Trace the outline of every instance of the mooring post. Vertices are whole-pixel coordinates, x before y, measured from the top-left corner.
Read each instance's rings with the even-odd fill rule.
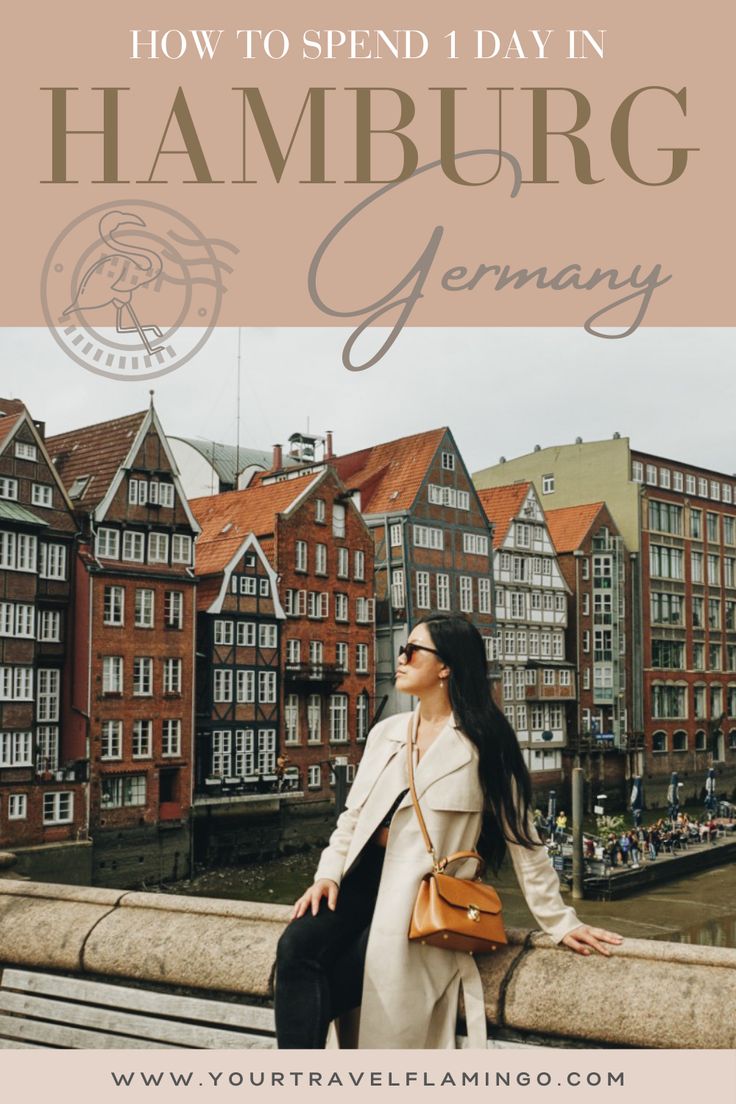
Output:
[[[583,798],[584,776],[583,768],[573,768],[572,775],[572,825],[573,833],[572,856],[572,895],[574,899],[584,899],[584,866],[583,843]]]

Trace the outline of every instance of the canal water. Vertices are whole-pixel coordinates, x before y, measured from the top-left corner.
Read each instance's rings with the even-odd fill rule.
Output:
[[[583,901],[576,904],[578,915],[586,923],[611,929],[631,938],[646,938],[711,946],[736,948],[736,862],[705,870],[613,902]],[[168,889],[187,895],[237,899],[286,904],[292,903],[312,880],[319,851],[311,851],[247,867],[212,870]],[[506,926],[524,928],[536,926],[517,884],[510,864],[506,862],[494,883],[502,895]],[[565,894],[565,899],[571,903],[571,895]]]

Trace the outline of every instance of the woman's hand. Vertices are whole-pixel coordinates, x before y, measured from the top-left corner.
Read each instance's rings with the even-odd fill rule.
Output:
[[[291,919],[299,918],[311,908],[312,915],[317,915],[322,897],[327,897],[328,908],[334,911],[338,894],[338,885],[333,880],[321,879],[312,884],[296,902],[292,914]]]
[[[561,942],[577,953],[584,955],[590,955],[591,947],[604,956],[610,956],[610,951],[604,944],[620,945],[623,941],[623,937],[616,933],[603,929],[593,927],[583,924],[574,929],[563,938]]]

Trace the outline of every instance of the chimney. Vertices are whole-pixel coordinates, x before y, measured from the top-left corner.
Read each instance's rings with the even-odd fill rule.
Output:
[[[283,466],[282,444],[275,444],[273,447],[273,451],[272,470],[280,470]]]
[[[333,431],[327,429],[326,433],[325,446],[325,459],[329,460],[334,457],[333,448]]]

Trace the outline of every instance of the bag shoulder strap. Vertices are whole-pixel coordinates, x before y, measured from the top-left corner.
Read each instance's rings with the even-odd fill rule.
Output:
[[[476,851],[465,851],[457,852],[446,858],[438,859],[423,816],[416,793],[414,778],[413,753],[413,729],[414,715],[409,722],[407,737],[407,760],[409,787],[413,805],[421,830],[427,852],[432,856],[434,871],[442,870],[450,863],[460,859],[476,859],[479,864],[479,871],[477,876],[481,877],[485,870],[485,862],[480,854]]]

